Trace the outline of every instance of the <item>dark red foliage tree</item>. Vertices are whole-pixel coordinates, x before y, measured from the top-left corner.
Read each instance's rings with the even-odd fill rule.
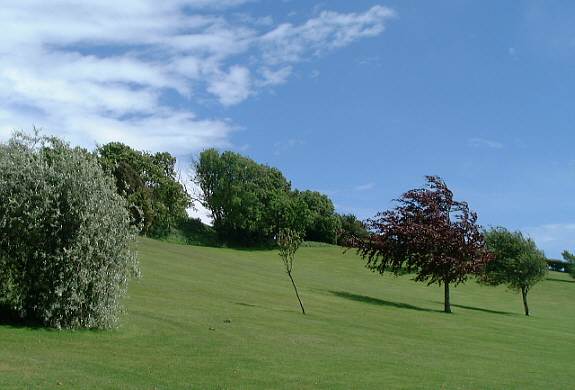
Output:
[[[394,209],[380,213],[366,222],[371,235],[366,239],[359,238],[350,240],[350,245],[358,249],[359,254],[367,261],[367,268],[381,274],[388,271],[398,274],[411,271],[416,274],[415,280],[432,284],[443,284],[445,292],[444,312],[451,313],[449,287],[464,282],[469,276],[482,270],[492,257],[486,248],[481,228],[477,223],[477,214],[469,210],[467,203],[453,200],[453,194],[442,179],[436,176],[426,176],[428,184],[425,188],[414,189],[407,192],[399,199],[395,200],[398,204]]]

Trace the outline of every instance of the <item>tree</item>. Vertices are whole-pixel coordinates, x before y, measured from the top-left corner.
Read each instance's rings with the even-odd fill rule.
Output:
[[[307,223],[308,213],[304,202],[297,198],[291,191],[291,185],[279,170],[256,162],[239,154],[228,151],[221,153],[214,149],[209,149],[202,152],[192,166],[195,173],[194,182],[198,185],[202,192],[198,199],[204,207],[210,210],[213,220],[213,225],[221,239],[245,245],[254,245],[271,243],[281,228],[289,228],[301,231]]]
[[[489,230],[485,234],[485,238],[488,249],[494,256],[494,260],[489,263],[480,277],[480,282],[490,285],[496,285],[505,284],[511,289],[520,291],[522,296],[525,315],[529,317],[529,309],[527,299],[527,295],[530,289],[537,283],[544,278],[547,272],[547,265],[545,255],[537,247],[533,240],[526,238],[519,232],[512,232],[500,227]]]
[[[113,180],[103,172],[95,157],[83,149],[71,147],[59,139],[17,134],[0,147],[0,305],[16,314],[19,318],[57,328],[108,328],[117,324],[121,306],[121,299],[126,293],[128,280],[138,274],[138,263],[131,246],[136,233],[130,222],[124,199],[117,194]]]
[[[427,187],[408,191],[395,201],[399,204],[395,208],[378,214],[366,223],[371,235],[366,239],[355,237],[347,244],[357,248],[360,255],[367,260],[367,268],[382,275],[386,270],[396,274],[407,272],[414,272],[416,281],[425,281],[430,285],[436,283],[444,286],[444,312],[451,313],[450,287],[466,281],[470,274],[479,272],[491,258],[485,247],[484,237],[477,223],[477,214],[469,210],[467,203],[453,200],[453,195],[442,179],[436,176],[427,176]]]
[[[151,236],[163,236],[169,233],[172,228],[187,217],[187,209],[191,204],[191,199],[185,188],[178,180],[175,167],[176,159],[166,152],[152,154],[135,150],[128,146],[118,142],[113,142],[99,147],[96,152],[100,163],[104,170],[115,177],[118,193],[126,199],[134,222],[142,228],[142,233]]]
[[[296,231],[289,229],[281,229],[278,234],[277,239],[277,244],[279,248],[279,253],[286,271],[290,279],[303,314],[305,315],[305,310],[302,302],[299,296],[297,288],[292,275],[295,259],[295,254],[302,242],[301,236]]]
[[[347,240],[353,237],[361,239],[366,239],[369,235],[364,223],[357,218],[354,214],[338,214],[337,216],[340,221],[340,228],[337,234],[337,245],[345,245]]]
[[[309,212],[309,220],[305,229],[305,239],[311,241],[316,241],[335,244],[337,240],[337,234],[341,226],[340,221],[335,212],[334,206],[330,198],[316,191],[308,191],[295,191],[295,195],[299,197],[304,202]]]
[[[562,256],[563,258],[567,263],[565,266],[567,272],[574,278],[575,278],[575,255],[566,250],[562,252]]]

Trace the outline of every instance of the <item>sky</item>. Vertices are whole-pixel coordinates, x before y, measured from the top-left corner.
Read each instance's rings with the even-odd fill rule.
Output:
[[[392,200],[409,189],[423,185],[425,175],[440,175],[455,193],[456,199],[467,201],[485,227],[502,226],[528,234],[548,256],[558,258],[563,249],[575,250],[575,107],[575,2],[570,1],[366,0],[164,0],[98,0],[3,0],[0,11],[0,140],[6,140],[14,130],[36,128],[89,148],[115,140],[149,151],[168,151],[177,156],[185,177],[190,160],[206,147],[232,150],[281,169],[295,188],[321,191],[331,197],[338,211],[367,218],[394,205]]]

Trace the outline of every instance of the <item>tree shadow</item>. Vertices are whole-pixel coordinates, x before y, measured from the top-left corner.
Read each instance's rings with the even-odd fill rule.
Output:
[[[341,298],[376,305],[386,306],[390,307],[420,311],[431,312],[441,312],[440,310],[428,309],[409,304],[398,302],[389,301],[377,298],[370,297],[368,296],[355,294],[343,291],[328,291],[332,294]]]
[[[546,281],[560,282],[569,283],[574,283],[575,281],[575,280],[568,280],[553,278],[547,278]]]
[[[516,313],[488,309],[470,306],[465,305],[455,304],[452,303],[451,306],[464,309],[483,312],[492,314],[509,315],[515,315]]]
[[[0,327],[21,328],[37,329],[44,328],[39,322],[28,320],[22,319],[18,313],[18,312],[6,306],[0,305]]]
[[[257,307],[257,305],[253,304],[246,303],[242,302],[233,302],[237,305],[249,307]]]

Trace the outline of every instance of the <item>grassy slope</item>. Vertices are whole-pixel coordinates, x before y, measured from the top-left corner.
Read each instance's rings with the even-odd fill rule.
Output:
[[[140,244],[143,279],[132,284],[122,328],[108,332],[83,331],[63,332],[0,325],[0,388],[6,388],[247,389],[537,389],[572,389],[571,361],[575,355],[575,311],[572,299],[575,286],[566,275],[553,273],[532,291],[530,298],[533,317],[527,318],[521,314],[520,296],[501,288],[481,287],[472,282],[453,290],[454,315],[441,314],[442,289],[411,282],[408,276],[396,278],[371,274],[353,254],[342,255],[338,248],[301,248],[296,262],[295,277],[309,315],[301,315],[288,278],[282,271],[279,258],[274,252],[192,247],[142,240]]]

